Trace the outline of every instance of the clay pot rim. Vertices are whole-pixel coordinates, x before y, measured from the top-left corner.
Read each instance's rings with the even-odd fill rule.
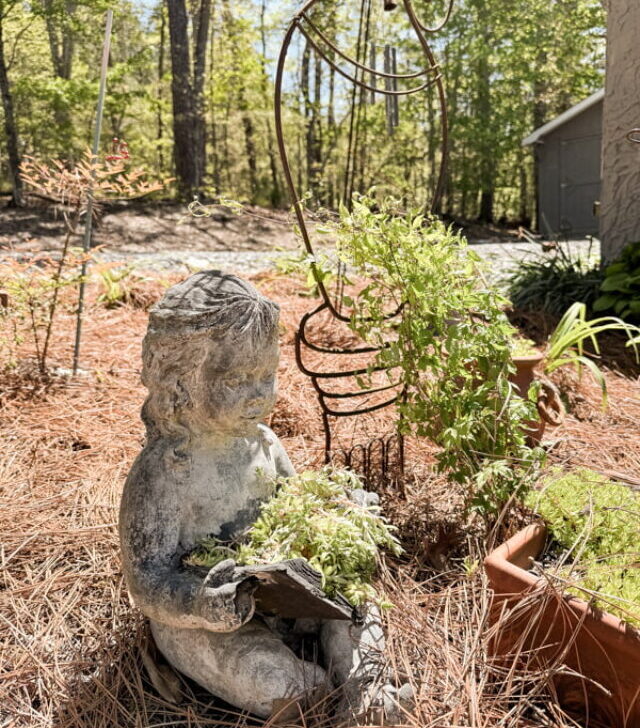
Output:
[[[538,363],[545,359],[547,353],[535,353],[537,354],[526,355],[512,356],[512,361],[516,364],[520,362],[525,363],[535,362]]]
[[[491,580],[491,571],[498,571],[508,575],[522,584],[522,591],[531,589],[544,584],[546,580],[513,563],[513,559],[524,554],[535,559],[543,552],[548,532],[546,526],[541,522],[536,522],[520,531],[492,551],[484,560],[485,571]],[[595,635],[624,643],[624,648],[636,655],[640,648],[640,630],[603,609],[595,611],[587,601],[567,593],[563,599],[578,615]]]

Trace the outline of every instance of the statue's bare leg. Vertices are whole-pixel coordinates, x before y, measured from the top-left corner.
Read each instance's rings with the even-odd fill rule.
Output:
[[[319,665],[299,659],[261,620],[255,619],[236,631],[227,633],[216,633],[201,629],[181,629],[151,621],[151,630],[158,648],[174,668],[191,678],[214,695],[239,708],[264,718],[269,717],[283,705],[280,701],[294,700],[327,683],[326,673]]]

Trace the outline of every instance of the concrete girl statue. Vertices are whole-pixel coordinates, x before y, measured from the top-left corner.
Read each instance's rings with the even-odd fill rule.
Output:
[[[299,700],[321,686],[344,685],[345,699],[355,714],[366,710],[371,702],[394,704],[392,688],[376,689],[376,699],[368,688],[379,675],[384,636],[373,610],[361,628],[347,622],[329,621],[317,625],[325,666],[297,657],[267,620],[256,614],[251,582],[241,578],[241,570],[230,559],[213,568],[204,579],[182,566],[182,559],[203,537],[214,536],[226,542],[239,536],[257,518],[260,504],[271,495],[268,476],[289,476],[295,471],[276,435],[262,423],[275,402],[278,355],[278,307],[241,279],[215,271],[200,272],[168,290],[151,314],[143,348],[143,381],[149,393],[141,414],[147,430],[147,440],[126,481],[120,510],[120,534],[123,568],[132,598],[149,619],[155,643],[172,666],[230,704],[265,718],[286,700]]]

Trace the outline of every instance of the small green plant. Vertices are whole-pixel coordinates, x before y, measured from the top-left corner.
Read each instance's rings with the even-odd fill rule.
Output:
[[[104,201],[119,199],[136,199],[162,189],[170,180],[162,182],[148,182],[142,169],[128,169],[129,155],[110,155],[103,159],[95,159],[90,151],[86,151],[81,159],[71,166],[61,160],[41,161],[31,157],[25,157],[20,167],[21,178],[29,194],[53,206],[64,218],[66,230],[61,252],[54,265],[47,265],[48,279],[44,278],[32,265],[29,275],[33,275],[32,280],[22,277],[14,286],[17,299],[26,305],[36,346],[39,369],[44,374],[47,370],[48,355],[57,311],[60,291],[64,286],[80,284],[83,280],[79,270],[71,273],[67,270],[70,266],[80,268],[88,256],[78,253],[72,255],[72,240],[81,234],[86,217],[90,198],[93,202],[93,214],[100,215]],[[41,326],[44,315],[44,333],[38,342],[38,330]]]
[[[624,320],[639,323],[640,319],[640,241],[626,247],[618,260],[605,269],[604,279],[600,287],[601,294],[594,303],[593,307],[594,311],[612,311]]]
[[[607,387],[604,375],[591,356],[585,352],[585,344],[590,343],[596,355],[600,353],[598,336],[604,333],[619,331],[627,336],[628,342],[638,357],[637,341],[633,338],[640,334],[640,329],[621,320],[620,318],[609,316],[588,320],[586,304],[576,302],[567,310],[549,339],[543,365],[545,373],[550,374],[563,366],[573,366],[581,376],[583,368],[587,369],[595,381],[601,388],[603,406],[607,405]]]
[[[115,264],[110,263],[94,266],[93,273],[97,275],[103,291],[98,295],[98,302],[104,305],[108,308],[113,308],[126,303],[129,293],[129,289],[127,284],[127,280],[131,275],[134,269],[134,265]]]
[[[640,496],[624,485],[611,482],[606,477],[586,469],[549,477],[542,491],[533,493],[528,497],[528,505],[544,519],[554,540],[565,552],[559,576],[577,584],[568,590],[583,597],[592,596],[610,611],[636,624],[640,624],[640,552],[638,544],[640,529]]]
[[[283,276],[299,275],[303,277],[307,291],[305,295],[316,298],[319,294],[318,279],[326,286],[330,286],[335,277],[331,267],[331,262],[327,256],[323,254],[311,256],[305,252],[299,253],[290,253],[280,254],[273,258],[273,262],[278,272]],[[311,262],[315,262],[315,274],[311,267]]]
[[[539,353],[534,342],[530,339],[518,336],[513,340],[512,351],[512,357],[526,357],[535,355]]]
[[[542,311],[559,317],[573,302],[582,302],[590,310],[598,297],[603,276],[598,261],[593,259],[590,251],[586,256],[571,252],[558,245],[554,254],[539,259],[522,261],[511,274],[508,283],[508,295],[515,308],[531,311]]]
[[[508,301],[485,282],[478,256],[466,244],[463,238],[438,220],[415,212],[399,212],[392,201],[380,202],[364,197],[355,197],[352,212],[343,208],[332,232],[337,240],[337,253],[351,275],[367,282],[357,292],[343,297],[344,306],[351,311],[351,328],[366,342],[381,349],[376,361],[403,389],[400,428],[432,440],[440,447],[437,457],[440,470],[447,472],[455,481],[469,484],[469,505],[485,515],[496,514],[511,497],[526,490],[543,455],[540,449],[531,448],[527,443],[525,423],[537,417],[533,402],[515,395],[509,377],[514,370],[511,352],[515,331],[503,313]]]
[[[401,554],[401,548],[393,532],[394,528],[384,520],[376,506],[359,506],[350,497],[351,491],[362,488],[362,484],[356,475],[349,471],[325,469],[318,471],[307,471],[293,477],[278,479],[279,489],[274,497],[262,506],[260,516],[249,530],[243,542],[229,546],[215,539],[204,540],[187,559],[188,564],[210,567],[229,557],[244,565],[276,562],[296,558],[305,558],[321,574],[323,588],[330,597],[340,591],[354,606],[378,598],[371,583],[382,547],[397,555]]]
[[[64,265],[45,256],[38,256],[25,263],[10,261],[0,265],[0,287],[8,293],[9,305],[1,310],[3,366],[12,368],[17,365],[19,348],[27,337],[31,340],[39,372],[43,375],[47,372],[48,353],[53,332],[55,314],[61,306],[60,295],[63,289],[76,287],[80,281],[80,268],[83,258],[82,251],[69,247],[64,252]]]

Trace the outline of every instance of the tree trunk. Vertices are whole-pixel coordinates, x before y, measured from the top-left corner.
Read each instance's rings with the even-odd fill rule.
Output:
[[[447,79],[448,95],[448,117],[449,133],[446,148],[442,149],[448,162],[454,150],[454,140],[450,131],[457,125],[459,99],[460,77],[462,72],[460,63],[453,60],[447,44],[444,69],[449,69],[450,75]],[[455,214],[455,206],[454,191],[456,187],[453,176],[452,164],[446,163],[442,208],[446,216],[451,217]],[[458,172],[458,180],[461,177]]]
[[[75,45],[73,33],[67,28],[63,29],[62,46],[62,78],[71,79],[74,48]],[[75,13],[76,7],[76,2],[68,2],[66,5],[66,13],[69,18]]]
[[[274,134],[269,117],[267,117],[267,148],[271,178],[271,182],[270,201],[273,208],[279,208],[282,202],[282,194],[278,174],[278,165],[276,160]],[[262,84],[262,91],[265,101],[272,105],[271,99],[269,97],[269,80],[266,67],[267,42],[265,24],[266,0],[262,0],[260,18],[260,31],[262,51],[261,58]]]
[[[246,93],[244,85],[240,85],[238,92],[238,104],[241,114],[245,140],[245,149],[249,173],[249,179],[252,198],[254,202],[259,185],[258,182],[257,157],[255,138],[255,129],[253,121],[246,98]]]
[[[547,104],[546,97],[548,85],[543,70],[547,60],[547,52],[541,49],[536,56],[536,66],[535,79],[533,85],[533,94],[534,98],[533,113],[533,129],[539,129],[547,120]],[[535,201],[535,221],[536,229],[544,234],[549,234],[549,232],[543,229],[542,219],[540,207],[540,194],[539,165],[536,153],[536,149],[534,145],[533,152],[534,156],[533,175],[533,182]]]
[[[321,112],[322,74],[322,62],[319,56],[314,52],[315,63],[314,68],[314,89],[311,120],[310,123],[310,133],[308,141],[310,148],[308,152],[310,160],[310,187],[316,200],[319,201],[319,191],[322,174],[322,135]],[[326,200],[323,198],[322,203],[326,204]]]
[[[160,34],[157,72],[158,76],[157,109],[157,126],[158,160],[159,169],[162,174],[164,167],[164,154],[163,149],[164,125],[162,111],[162,89],[165,67],[165,51],[166,29],[165,1],[162,0],[159,7],[160,19]]]
[[[0,13],[0,91],[4,115],[4,126],[6,145],[12,189],[12,204],[18,206],[22,204],[22,182],[19,171],[21,160],[19,148],[18,132],[14,115],[13,100],[7,69],[4,45],[3,24],[3,17]]]
[[[63,71],[63,62],[53,15],[51,0],[45,0],[44,4],[45,16],[45,22],[47,33],[51,59],[54,72],[57,77],[62,77]]]
[[[70,0],[65,0],[62,11],[60,2],[55,0],[43,0],[44,17],[47,33],[52,66],[55,77],[67,81],[71,80],[74,45],[74,39],[70,22],[76,10],[76,3]],[[73,128],[68,103],[62,99],[53,105],[53,111],[61,149],[67,153],[71,146]]]
[[[56,15],[62,11],[57,11],[54,0],[43,0],[44,16],[54,74],[59,78],[67,80],[71,79],[74,44],[74,39],[69,27],[69,21],[76,11],[76,3],[71,1],[64,2],[64,16],[60,23],[60,32],[56,26]]]
[[[194,60],[193,80],[194,104],[194,135],[195,155],[200,186],[204,177],[206,153],[206,130],[204,108],[204,98],[203,94],[206,63],[206,57],[211,11],[211,0],[200,0],[200,5],[194,20],[193,56]]]
[[[312,159],[311,155],[312,147],[312,132],[311,109],[312,107],[310,93],[310,73],[311,47],[309,41],[306,39],[301,62],[301,73],[300,88],[302,95],[304,121],[305,123],[305,131],[306,173],[307,187],[311,189],[312,181]]]
[[[219,138],[217,116],[217,109],[215,99],[212,99],[210,110],[211,124],[211,135],[210,133],[213,171],[213,183],[216,194],[221,194],[220,156],[220,152],[218,148]],[[216,28],[215,5],[212,10],[210,49],[210,67],[213,71],[216,61]]]
[[[494,201],[494,176],[495,172],[494,151],[489,130],[491,119],[490,72],[488,58],[483,55],[480,60],[479,79],[478,113],[482,124],[480,132],[481,136],[480,157],[480,199],[479,220],[488,223],[493,222],[494,213],[493,209]]]
[[[521,147],[518,151],[519,196],[519,223],[525,227],[530,227],[531,221],[530,217],[528,213],[529,207],[529,187],[526,163],[526,158],[524,150]]]
[[[436,126],[433,92],[430,88],[427,94],[427,153],[428,165],[426,183],[426,197],[430,206],[435,191],[438,175],[436,158],[437,138],[439,135]],[[436,214],[441,214],[442,204],[442,200],[440,200]]]
[[[640,239],[640,145],[629,142],[627,135],[635,128],[640,128],[640,110],[638,104],[640,97],[640,6],[637,0],[610,0],[608,4],[606,89],[604,105],[602,158],[603,162],[603,179],[601,199],[601,220],[600,231],[603,259],[607,261],[613,261],[627,245]]]
[[[167,0],[169,20],[169,30],[171,54],[174,145],[174,158],[179,190],[183,197],[189,198],[198,193],[203,181],[205,154],[205,138],[204,115],[202,96],[211,2],[207,0],[201,0],[194,13],[194,27],[193,40],[194,54],[192,74],[188,26],[189,22],[185,0]]]
[[[169,27],[171,55],[174,146],[174,159],[179,192],[188,199],[198,190],[201,181],[198,176],[194,131],[194,102],[190,74],[190,57],[188,37],[188,18],[185,0],[168,0]]]
[[[326,161],[330,166],[329,174],[327,180],[327,204],[330,209],[334,209],[336,205],[336,196],[338,189],[337,172],[336,165],[331,161],[335,156],[335,150],[337,139],[337,126],[335,116],[335,68],[329,67],[329,93],[327,117],[327,144]]]
[[[492,71],[491,54],[494,41],[492,20],[482,2],[475,1],[474,5],[478,20],[477,36],[480,41],[478,48],[477,71],[477,83],[476,109],[478,125],[477,133],[479,142],[478,149],[478,169],[480,188],[480,201],[478,219],[482,222],[489,223],[493,222],[494,214],[495,160],[496,152],[494,142],[492,111]]]
[[[249,179],[252,201],[255,201],[259,186],[257,156],[257,147],[255,139],[255,124],[251,113],[246,83],[236,56],[233,63],[234,79],[237,86],[237,99],[236,108],[240,112],[245,140],[245,150],[249,174]],[[229,0],[223,0],[223,15],[228,34],[228,39],[231,44],[240,47],[240,36],[241,30],[235,20],[230,7]]]

